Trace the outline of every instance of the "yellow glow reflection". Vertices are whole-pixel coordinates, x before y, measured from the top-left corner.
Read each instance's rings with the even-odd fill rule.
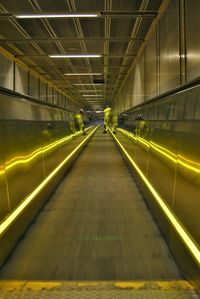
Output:
[[[157,202],[178,234],[181,238],[195,259],[200,266],[200,251],[198,246],[195,242],[191,237],[187,231],[182,225],[181,223],[175,216],[163,200],[157,191],[153,186],[148,180],[138,166],[131,157],[116,137],[110,130],[110,132],[117,143],[118,145],[126,156],[131,164],[137,172],[150,191]]]
[[[87,143],[88,139],[93,135],[96,130],[97,130],[98,126],[78,145],[56,168],[40,183],[40,184],[32,193],[28,195],[20,205],[6,217],[6,219],[1,222],[0,227],[0,237],[13,222],[26,207],[26,206],[30,204],[33,199],[34,199],[36,195],[38,195],[41,191],[47,184],[58,172],[78,151],[84,143]]]
[[[148,148],[152,148],[163,156],[164,156],[176,164],[180,164],[182,166],[189,169],[194,172],[199,173],[200,173],[200,163],[196,161],[191,160],[181,155],[177,155],[166,148],[161,146],[158,144],[152,141],[148,141],[127,131],[123,129],[117,129],[121,132],[126,135],[130,138],[135,140],[144,145]]]
[[[47,152],[51,150],[57,146],[62,144],[70,140],[79,135],[82,135],[82,132],[78,132],[74,134],[73,134],[58,140],[46,146],[41,148],[41,147],[36,150],[30,154],[25,156],[18,156],[5,162],[5,168],[0,168],[0,175],[2,175],[6,172],[5,171],[10,169],[17,165],[21,164],[25,164],[28,163],[34,159],[38,156]],[[87,128],[90,129],[91,127]]]

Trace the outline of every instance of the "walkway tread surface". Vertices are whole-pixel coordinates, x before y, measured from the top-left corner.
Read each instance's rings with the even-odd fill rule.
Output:
[[[113,298],[126,299],[189,299],[198,299],[197,295],[192,287],[188,282],[179,280],[180,281],[139,281],[135,282],[131,281],[127,282],[109,282],[89,281],[81,282],[45,281],[0,281],[0,298],[9,299],[19,298],[28,299],[43,299],[48,298],[57,299],[55,298],[64,299],[92,299],[109,299]]]

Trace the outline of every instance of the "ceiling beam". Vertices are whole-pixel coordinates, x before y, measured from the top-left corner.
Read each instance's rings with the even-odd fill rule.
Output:
[[[102,42],[106,41],[113,42],[121,42],[138,41],[142,42],[145,40],[141,38],[131,37],[127,37],[123,38],[119,37],[120,38],[113,37],[109,37],[95,38],[97,37],[83,38],[79,37],[73,38],[55,38],[51,37],[49,38],[29,38],[23,39],[25,38],[19,39],[0,39],[0,43],[5,43],[9,42],[16,43],[38,42],[42,42],[47,43],[60,41],[61,42],[80,42],[82,41],[90,43],[97,42]]]
[[[155,11],[138,10],[136,11],[106,11],[100,12],[100,15],[104,17],[105,16],[121,18],[127,17],[129,18],[136,17],[134,18],[138,17],[155,18],[157,16],[157,12]]]

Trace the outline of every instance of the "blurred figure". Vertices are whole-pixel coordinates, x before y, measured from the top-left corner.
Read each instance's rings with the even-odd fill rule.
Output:
[[[69,122],[70,129],[73,135],[74,134],[76,133],[75,120],[74,115],[72,114],[70,114],[69,121]]]
[[[46,140],[51,141],[52,141],[53,133],[53,127],[51,123],[47,123],[47,124],[43,130],[42,129],[42,134],[45,138]]]
[[[112,116],[112,121],[111,119],[112,125],[112,131],[115,135],[116,134],[118,123],[118,118],[116,113],[115,112]]]
[[[138,122],[135,132],[135,135],[139,135],[138,136],[142,135],[142,133],[144,130],[146,122],[144,121],[142,116],[141,114],[137,114],[139,115],[134,119],[139,121]]]
[[[112,120],[112,110],[109,106],[108,104],[104,110],[104,129],[103,133],[107,133],[108,128]]]
[[[86,135],[84,124],[83,119],[83,109],[80,109],[79,113],[78,113],[74,115],[75,125],[77,127],[78,131],[82,131],[84,136],[85,135]]]
[[[143,120],[141,113],[140,115],[139,113],[135,119],[136,120]]]

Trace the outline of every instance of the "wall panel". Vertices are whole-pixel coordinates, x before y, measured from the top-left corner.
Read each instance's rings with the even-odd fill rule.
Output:
[[[156,46],[157,42],[156,37],[156,33],[154,33],[154,34],[151,38],[145,50],[145,100],[151,99],[157,95],[158,95],[158,91],[157,72],[157,57]]]
[[[53,97],[52,86],[48,84],[47,85],[47,102],[52,103],[53,103]]]
[[[178,0],[173,0],[168,7],[159,23],[158,29],[159,35],[159,50],[160,54],[159,56],[160,72],[159,89],[160,93],[162,93],[172,89],[180,85],[180,70],[179,37],[179,5]]]
[[[46,101],[47,99],[47,91],[46,82],[44,82],[44,81],[40,79],[39,88],[39,99],[42,101]]]
[[[1,69],[0,76],[0,86],[4,87],[5,88],[12,89],[13,91],[13,81],[14,75],[13,62],[11,61],[1,54],[0,55],[0,71]]]
[[[139,107],[125,112],[126,117],[122,114],[119,120],[122,127],[133,134],[132,137],[126,138],[119,132],[118,137],[139,168],[147,177],[149,182],[177,220],[192,241],[199,249],[200,241],[199,219],[200,203],[199,197],[200,183],[200,160],[199,156],[200,140],[200,86],[198,85],[172,95],[169,95],[158,100],[144,104]],[[179,235],[176,231],[170,222],[157,203],[156,196],[155,198],[141,179],[136,176],[140,183],[141,189],[159,224],[172,251],[176,257],[178,263],[188,278],[192,281],[194,285],[200,289],[200,285],[199,258],[195,259],[188,247],[188,239],[184,243]],[[134,120],[138,112],[142,114],[144,120]]]
[[[39,79],[35,73],[35,75],[29,71],[25,69],[19,65],[13,60],[13,61],[4,56],[5,55],[0,54],[0,70],[1,68],[0,77],[0,87],[1,87],[16,91],[22,94],[29,95],[35,98],[35,99],[39,99],[43,101],[47,101],[50,103],[54,103],[55,105],[59,105],[59,102],[61,107],[66,107],[65,95],[59,91],[54,87],[50,84],[46,83],[42,78]]]
[[[0,103],[0,220],[3,218],[21,202],[27,195],[31,193],[34,189],[58,164],[61,160],[60,147],[58,140],[71,134],[67,116],[68,112],[34,103],[23,98],[1,94]],[[66,144],[62,144],[63,158],[66,150]],[[62,119],[58,119],[58,114],[62,115]],[[55,142],[54,146],[51,145]]]
[[[39,88],[39,83],[38,81],[39,79],[35,77],[35,76],[30,73],[29,76],[29,95],[35,98],[38,98],[39,96],[39,91],[38,86]]]
[[[5,152],[6,150],[3,145],[4,145],[5,135],[5,125],[3,120],[1,121],[0,122],[0,219],[1,219],[6,216],[9,213],[10,209],[10,205],[7,190],[7,181],[5,165]]]
[[[136,72],[137,80],[137,90],[138,90],[137,94],[137,98],[135,99],[135,103],[138,104],[144,101],[145,97],[145,59],[144,52],[140,57],[138,61],[137,74]]]
[[[15,91],[16,91],[23,94],[28,94],[28,71],[17,65],[15,65]]]
[[[200,6],[200,1],[196,0],[186,0],[186,36],[187,45],[186,50],[187,48],[187,80],[189,81],[195,78],[200,76],[200,54],[199,56],[200,50],[200,20],[199,16]]]

